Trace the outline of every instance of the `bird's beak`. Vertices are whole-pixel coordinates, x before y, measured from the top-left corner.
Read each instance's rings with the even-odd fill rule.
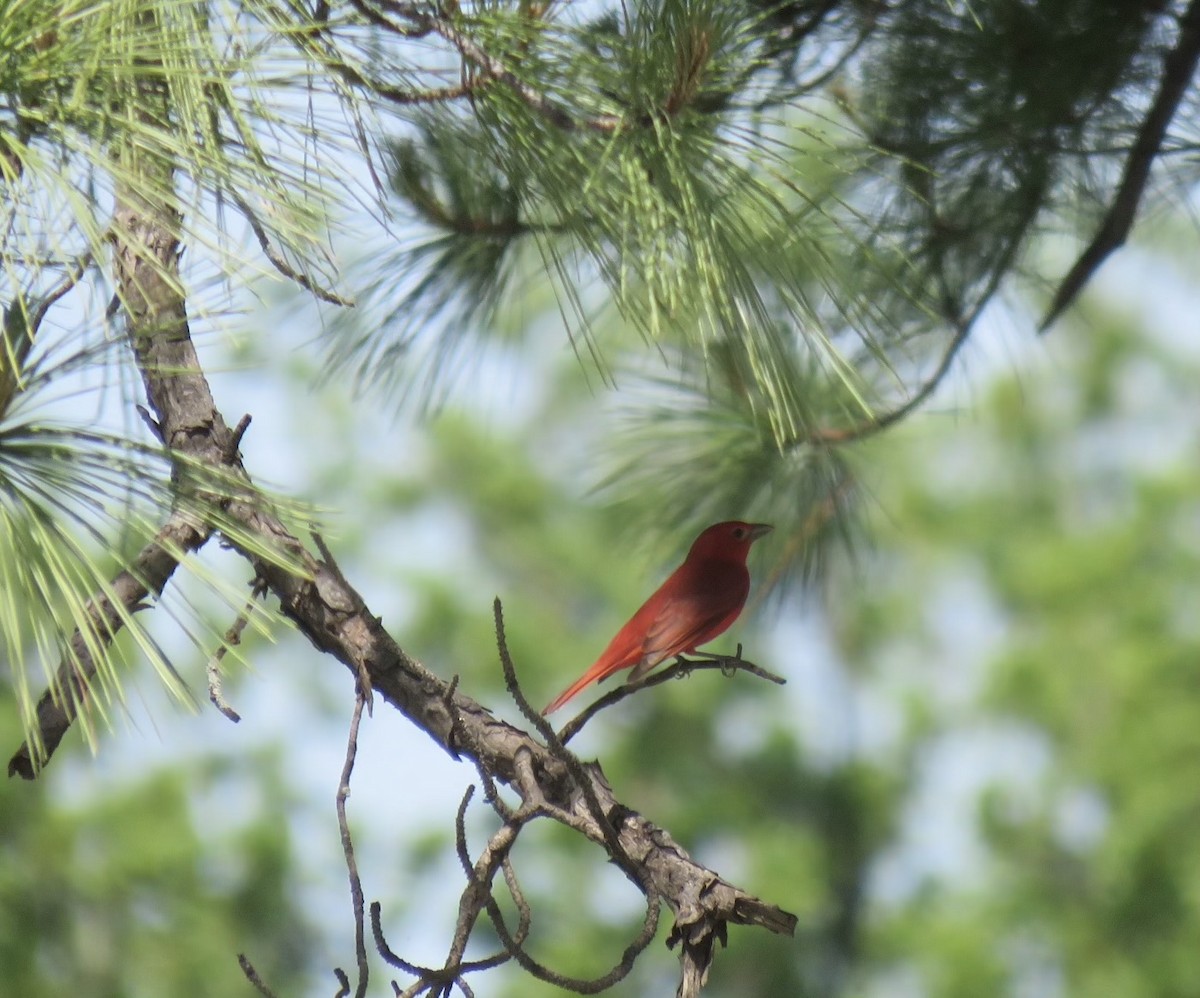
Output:
[[[773,530],[773,526],[768,524],[751,524],[749,531],[749,537],[751,541],[757,540]]]

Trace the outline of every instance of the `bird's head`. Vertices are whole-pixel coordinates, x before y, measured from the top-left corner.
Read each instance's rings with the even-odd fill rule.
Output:
[[[688,557],[709,558],[744,561],[753,542],[773,529],[772,525],[735,521],[727,521],[709,526],[701,533],[693,544]]]

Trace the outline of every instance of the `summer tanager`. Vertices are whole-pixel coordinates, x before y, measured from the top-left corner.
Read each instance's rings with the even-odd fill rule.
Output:
[[[685,560],[620,630],[594,664],[584,674],[545,708],[544,715],[555,711],[593,681],[601,681],[621,669],[632,668],[630,683],[640,678],[663,661],[684,653],[691,653],[729,628],[742,611],[750,587],[746,559],[751,544],[772,529],[771,525],[729,521],[707,527],[694,542]]]

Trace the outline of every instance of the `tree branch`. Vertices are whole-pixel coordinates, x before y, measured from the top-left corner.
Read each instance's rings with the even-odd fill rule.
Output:
[[[356,678],[361,663],[367,668],[374,690],[449,753],[471,756],[498,780],[526,796],[521,775],[523,771],[536,781],[536,791],[563,814],[551,815],[599,844],[607,844],[607,830],[596,821],[580,784],[557,755],[459,691],[447,697],[449,686],[399,647],[349,584],[315,561],[272,515],[257,505],[231,503],[229,512],[301,560],[312,576],[305,576],[246,553],[279,599],[283,611],[318,649],[341,661]],[[727,923],[761,926],[774,933],[794,934],[796,917],[741,890],[694,860],[667,832],[619,803],[597,767],[587,767],[584,777],[589,795],[595,798],[601,815],[622,815],[615,836],[649,890],[664,899],[676,917],[676,936],[692,959],[712,958],[708,938],[723,932]]]
[[[1049,309],[1039,328],[1044,333],[1070,305],[1108,256],[1123,245],[1131,229],[1154,162],[1158,155],[1170,123],[1195,74],[1200,58],[1200,0],[1192,0],[1180,20],[1179,35],[1175,46],[1165,57],[1157,94],[1139,129],[1125,166],[1121,182],[1099,229],[1059,286]]]
[[[342,297],[317,283],[307,274],[294,268],[272,244],[270,237],[257,214],[241,196],[232,191],[231,196],[259,242],[261,251],[280,274],[311,293],[320,300],[343,307],[354,307],[354,301]]]
[[[36,734],[21,745],[8,763],[7,774],[33,780],[49,760],[87,700],[97,667],[89,646],[94,642],[109,645],[132,613],[147,606],[143,601],[150,595],[159,596],[184,554],[202,548],[212,531],[189,513],[176,511],[146,546],[136,556],[131,567],[118,573],[105,590],[94,595],[86,607],[90,625],[89,633],[77,629],[70,639],[70,648],[58,666],[55,681],[40,697],[36,710]]]
[[[1014,226],[1014,232],[995,257],[991,269],[971,306],[965,310],[947,292],[943,260],[937,261],[935,275],[942,289],[941,315],[953,332],[933,370],[917,390],[907,400],[884,412],[849,426],[818,429],[805,436],[786,442],[785,447],[808,445],[836,445],[854,442],[873,435],[901,421],[917,409],[935,392],[951,369],[959,352],[969,337],[978,319],[1008,273],[1023,243],[1023,238],[1039,207],[1037,199],[1030,199],[1018,225]],[[932,200],[929,201],[931,214],[935,211]]]
[[[634,694],[672,680],[685,678],[693,672],[718,669],[726,676],[742,671],[779,685],[786,685],[786,679],[741,658],[741,648],[739,644],[736,656],[710,656],[691,658],[679,655],[672,664],[652,674],[640,682],[626,683],[611,690],[602,697],[590,704],[562,728],[557,737],[564,745],[578,734],[581,729],[598,713]]]
[[[167,446],[236,485],[221,499],[221,517],[240,529],[227,538],[279,600],[282,611],[316,648],[345,665],[364,696],[371,688],[453,757],[467,755],[496,782],[511,786],[527,804],[606,847],[649,898],[663,898],[676,918],[671,941],[681,943],[686,966],[701,980],[711,960],[713,939],[723,938],[729,921],[792,935],[796,917],[729,884],[695,860],[666,832],[618,801],[597,765],[567,765],[565,748],[549,749],[525,732],[494,717],[490,711],[426,669],[396,643],[330,558],[315,558],[253,489],[232,443],[233,436],[216,406],[192,345],[183,302],[171,269],[178,256],[178,218],[171,210],[121,193],[118,211],[120,239],[117,248],[122,303],[129,316],[135,355]]]

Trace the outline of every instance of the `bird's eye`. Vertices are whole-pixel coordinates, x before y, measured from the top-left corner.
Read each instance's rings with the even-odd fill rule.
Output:
[[[746,528],[739,526],[734,529],[733,534],[735,539],[741,540],[745,538],[747,534]]]

